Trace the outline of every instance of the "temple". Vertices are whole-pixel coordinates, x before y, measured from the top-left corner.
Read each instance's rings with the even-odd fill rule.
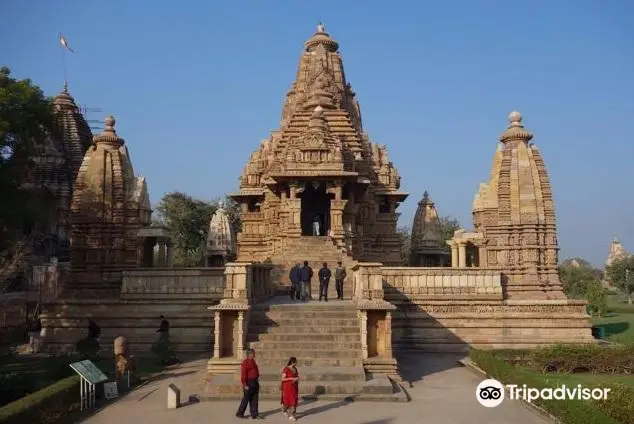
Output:
[[[621,243],[617,238],[614,238],[610,246],[610,250],[607,258],[605,264],[606,267],[611,266],[615,261],[623,259],[631,255],[626,250]]]
[[[434,203],[429,196],[428,192],[425,191],[422,199],[419,203],[415,214],[411,231],[410,256],[409,264],[412,266],[439,267],[449,266],[451,258],[446,242],[443,238],[443,232],[438,214]]]
[[[233,229],[223,202],[220,202],[210,221],[207,237],[206,247],[204,257],[205,266],[210,267],[221,267],[231,260],[235,259],[236,249],[235,231]]]
[[[451,249],[450,268],[436,209],[427,194],[419,204],[412,235],[412,266],[401,266],[401,243],[396,231],[397,207],[408,195],[400,190],[400,178],[384,147],[370,142],[362,128],[359,104],[344,75],[337,44],[321,25],[304,46],[296,79],[286,97],[280,126],[250,157],[233,197],[241,206],[242,229],[237,236],[237,257],[233,259],[234,246],[230,223],[221,206],[211,220],[204,267],[174,268],[163,253],[155,265],[153,252],[169,247],[169,230],[150,227],[151,210],[145,180],[134,173],[126,145],[114,130],[114,118],[106,118],[106,128],[86,151],[75,182],[70,225],[72,273],[53,282],[62,289],[43,296],[42,321],[47,333],[43,341],[51,352],[73,350],[89,317],[102,327],[102,346],[111,346],[115,337],[126,336],[135,355],[149,354],[161,314],[170,319],[170,340],[178,353],[206,353],[209,358],[204,396],[215,398],[242,397],[242,389],[236,380],[245,347],[258,350],[262,396],[279,400],[279,371],[289,356],[297,356],[302,372],[302,395],[403,400],[397,361],[398,352],[463,352],[472,347],[484,349],[524,349],[556,343],[593,343],[584,301],[566,299],[557,274],[558,247],[553,197],[544,162],[518,112],[512,112],[495,153],[490,178],[480,186],[473,204],[474,231],[458,230],[448,242]],[[342,300],[323,302],[288,302],[288,266],[306,260],[315,268],[326,261],[332,269],[339,260],[347,270]],[[327,296],[334,300],[332,282]]]
[[[453,267],[477,266],[503,271],[507,280],[505,288],[507,297],[555,299],[565,298],[558,274],[558,249],[554,205],[551,186],[543,159],[535,144],[528,144],[534,136],[522,125],[522,115],[518,112],[512,112],[509,116],[509,127],[500,137],[500,144],[495,154],[489,181],[481,184],[473,202],[474,233],[464,232],[457,233],[451,243]]]
[[[48,228],[25,228],[25,232],[37,232],[41,237],[34,253],[42,260],[47,261],[54,257],[61,262],[67,262],[70,258],[69,244],[70,228],[70,207],[74,183],[80,168],[85,151],[92,143],[92,134],[90,128],[68,90],[66,83],[63,90],[54,97],[52,103],[56,127],[55,133],[48,136],[41,145],[37,146],[33,159],[33,165],[29,170],[25,185],[35,193],[48,199],[47,206]]]
[[[396,169],[389,160],[386,147],[371,142],[363,130],[359,104],[345,74],[337,42],[330,37],[323,26],[319,26],[316,33],[307,41],[299,62],[297,76],[285,98],[280,129],[272,133],[251,156],[240,179],[240,190],[231,196],[242,206],[242,231],[238,236],[238,260],[268,261],[283,267],[302,260],[359,261],[379,261],[390,264],[400,264],[400,241],[396,231],[398,217],[397,206],[408,196],[400,189],[400,178]],[[311,237],[324,237],[332,249],[322,249],[322,257],[297,256],[311,249]]]

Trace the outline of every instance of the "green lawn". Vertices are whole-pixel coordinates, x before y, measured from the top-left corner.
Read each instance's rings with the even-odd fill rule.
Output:
[[[625,344],[634,344],[634,305],[629,305],[623,300],[616,297],[610,297],[608,301],[608,307],[610,312],[604,317],[595,317],[592,321],[593,325],[605,328],[605,338],[610,341]]]
[[[69,367],[70,363],[82,360],[73,356],[66,356],[42,358],[35,358],[27,356],[11,355],[6,355],[0,358],[0,407],[39,390],[74,374],[73,370]],[[150,359],[138,361],[135,376],[142,378],[152,373],[160,371],[162,367]],[[114,358],[106,358],[94,362],[109,378],[114,378]]]

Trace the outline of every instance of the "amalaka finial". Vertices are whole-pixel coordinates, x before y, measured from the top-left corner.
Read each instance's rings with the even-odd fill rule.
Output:
[[[521,126],[522,117],[521,113],[517,111],[514,111],[509,114],[508,118],[510,125],[508,126],[513,127]]]
[[[106,116],[104,120],[104,124],[105,126],[104,131],[110,131],[114,132],[114,128],[116,121],[114,117],[110,115],[108,116]]]
[[[324,33],[325,31],[325,25],[320,21],[317,26],[317,32],[320,33]]]

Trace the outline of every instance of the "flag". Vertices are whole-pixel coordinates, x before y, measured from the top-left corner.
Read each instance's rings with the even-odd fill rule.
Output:
[[[74,53],[74,51],[71,47],[70,49],[67,39],[61,34],[60,35],[60,42],[62,46],[71,52]]]

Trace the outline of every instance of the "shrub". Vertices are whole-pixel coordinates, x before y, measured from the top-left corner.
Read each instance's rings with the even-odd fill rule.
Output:
[[[579,372],[585,372],[607,374],[630,374],[634,372],[634,345],[603,346],[593,344],[581,346],[556,345],[534,350],[526,353],[529,358],[530,366],[541,371],[574,373]]]
[[[601,410],[593,403],[586,401],[573,399],[561,400],[555,400],[537,399],[534,403],[558,418],[563,424],[620,424],[616,420]],[[550,387],[546,378],[548,376],[543,376],[524,371],[495,356],[493,352],[472,349],[469,356],[475,363],[492,377],[505,384],[514,384],[521,385],[525,384],[529,387],[538,389]]]
[[[76,409],[79,403],[78,376],[71,376],[57,382],[25,397],[0,408],[0,423],[7,424],[51,424],[59,421],[59,419]]]
[[[607,311],[607,302],[604,288],[599,280],[592,280],[586,287],[586,291],[585,296],[588,302],[587,309],[590,315],[595,316],[604,316]]]
[[[625,424],[634,424],[634,389],[631,388],[622,384],[615,384],[614,386],[610,386],[611,390],[608,395],[607,398],[599,401],[594,401],[600,409],[613,419]]]
[[[94,338],[88,337],[89,338],[82,339],[78,341],[75,347],[77,353],[84,357],[88,359],[97,359],[98,353],[100,346],[98,341]]]

